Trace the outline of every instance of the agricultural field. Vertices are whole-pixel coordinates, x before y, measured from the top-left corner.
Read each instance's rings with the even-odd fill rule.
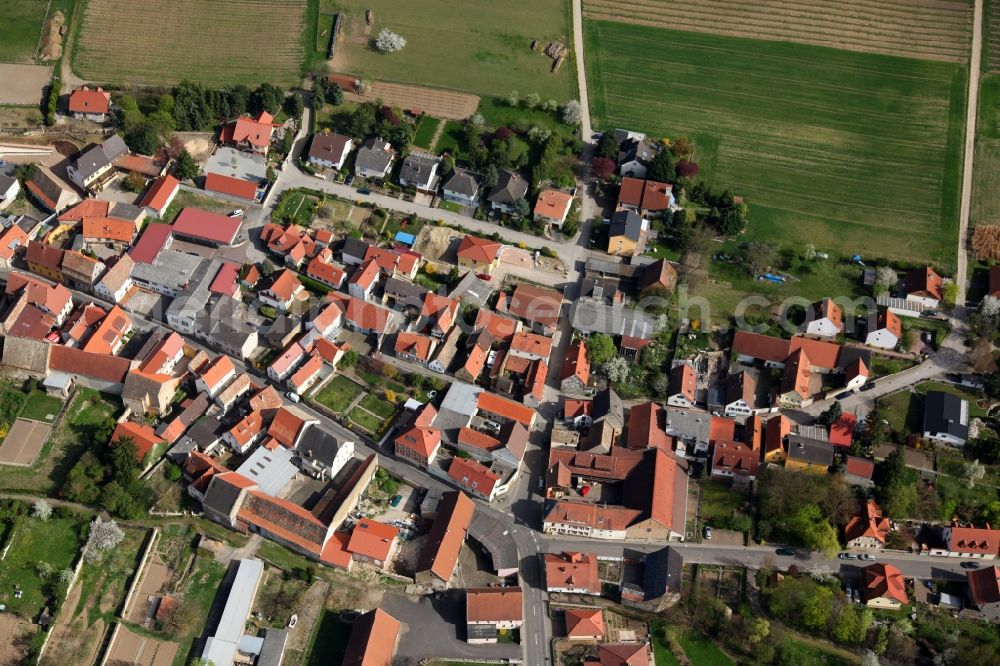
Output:
[[[992,72],[983,75],[980,82],[978,120],[977,120],[972,203],[970,221],[973,226],[980,225],[1000,224],[1000,199],[996,195],[1000,185],[1000,73]]]
[[[439,125],[443,122],[442,120],[431,116],[426,115],[421,117],[417,124],[412,144],[416,147],[432,150],[434,141]]]
[[[856,51],[955,62],[968,62],[973,12],[972,3],[967,0],[948,0],[914,3],[909,0],[846,0],[832,4],[821,0],[756,0],[750,3],[733,0],[636,0],[627,4],[616,0],[584,0],[584,17],[680,30],[809,44]]]
[[[343,0],[334,4],[345,16],[332,67],[338,72],[363,74],[373,80],[416,84],[488,95],[504,96],[514,89],[525,95],[533,92],[564,102],[576,96],[575,68],[570,56],[556,74],[550,73],[553,62],[548,56],[531,50],[532,41],[559,40],[571,48],[569,2],[550,0],[541,3],[522,0],[499,3],[488,0],[466,0],[458,12],[455,5],[434,0],[414,0],[404,3],[393,0]],[[398,55],[377,54],[369,44],[382,28],[390,29],[407,39],[406,47]],[[374,9],[373,26],[365,25],[366,8]]]
[[[49,3],[48,0],[19,0],[18,2],[6,3],[4,9],[4,20],[0,22],[0,62],[26,63],[31,61],[37,45]]]
[[[708,183],[744,196],[750,207],[749,239],[815,244],[817,249],[885,255],[888,259],[932,262],[946,272],[954,269],[966,83],[964,65],[834,50],[821,47],[727,37],[592,20],[585,22],[592,119],[599,128],[629,127],[659,137],[689,136],[697,146],[695,157]],[[893,238],[893,244],[872,244],[873,238]]]
[[[72,57],[73,71],[82,78],[120,84],[169,85],[185,79],[213,86],[236,84],[256,85],[264,81],[279,85],[291,85],[300,82],[305,50],[305,23],[307,3],[297,0],[216,0],[210,3],[191,0],[174,0],[167,5],[157,0],[89,0]],[[114,38],[109,38],[109,26],[114,26]]]

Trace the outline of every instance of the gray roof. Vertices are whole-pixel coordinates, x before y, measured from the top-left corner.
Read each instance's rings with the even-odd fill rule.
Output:
[[[355,168],[371,171],[385,172],[391,163],[395,153],[381,137],[369,137],[362,145],[357,154],[355,162]]]
[[[94,145],[80,153],[74,160],[74,166],[84,180],[111,164],[122,155],[129,151],[120,135],[113,134],[101,144]]]
[[[201,450],[205,450],[210,446],[216,443],[226,430],[218,419],[214,418],[202,418],[195,423],[186,433],[186,437],[193,441]]]
[[[394,298],[397,302],[397,305],[404,305],[418,308],[422,308],[425,295],[430,291],[422,286],[399,278],[391,277],[386,280],[383,292],[386,296]]]
[[[939,433],[949,435],[964,441],[968,438],[968,402],[953,394],[940,391],[929,391],[926,395],[924,405],[923,432],[932,434]]]
[[[679,550],[668,546],[648,554],[644,559],[643,578],[643,586],[646,600],[657,599],[667,593],[679,593],[681,589],[684,560]]]
[[[211,479],[203,501],[203,505],[221,515],[229,515],[239,498],[242,489],[216,476]]]
[[[146,212],[141,208],[130,204],[119,202],[115,202],[110,208],[108,216],[112,218],[135,221],[144,216]]]
[[[828,442],[815,439],[797,434],[789,434],[788,439],[788,458],[827,466],[832,465],[834,456],[834,446]]]
[[[517,548],[505,525],[492,516],[485,514],[483,510],[477,506],[468,530],[468,536],[476,541],[485,548],[490,555],[494,570],[517,569],[519,562]]]
[[[298,318],[292,318],[282,314],[269,325],[266,329],[265,336],[271,345],[278,346],[284,338],[293,333],[298,334],[302,329],[302,321]]]
[[[271,450],[263,446],[258,446],[235,472],[257,483],[261,491],[269,495],[277,495],[298,471],[292,461],[295,455],[293,451],[283,446],[278,446]]]
[[[316,460],[329,468],[337,454],[347,442],[340,440],[328,432],[315,426],[306,428],[297,447],[298,454],[305,460]]]
[[[447,192],[451,192],[468,197],[473,198],[478,192],[480,187],[480,183],[478,175],[471,171],[455,167],[449,179],[448,179],[444,185],[443,189]]]
[[[249,616],[257,589],[264,570],[263,561],[256,559],[237,560],[236,574],[228,591],[228,596],[218,625],[212,637],[217,641],[236,645],[244,633],[246,621]],[[203,657],[209,652],[207,644]]]
[[[602,420],[606,421],[616,430],[620,432],[624,429],[624,414],[623,405],[620,398],[612,388],[608,388],[599,392],[594,396],[592,404],[592,417],[595,424]]]
[[[496,185],[491,190],[488,196],[490,202],[501,204],[513,204],[519,200],[524,198],[528,189],[528,182],[518,173],[505,170],[500,172]]]
[[[635,264],[618,262],[591,257],[587,261],[585,270],[589,273],[597,273],[609,276],[613,276],[625,278],[632,278],[637,276],[642,267]]]
[[[207,267],[209,263],[202,258],[172,249],[166,249],[159,253],[152,264],[136,263],[132,271],[133,279],[150,283],[166,285],[178,290],[191,281],[195,273],[203,266]]]
[[[435,177],[434,175],[435,169],[440,160],[435,156],[424,154],[411,154],[405,158],[402,164],[399,179],[411,185],[427,189],[431,187],[434,183]]]
[[[710,436],[710,425],[711,417],[708,413],[692,410],[677,409],[668,407],[666,411],[666,420],[665,429],[666,433],[677,437],[682,440],[689,442],[693,441],[707,444]]]
[[[609,232],[609,237],[625,236],[632,240],[637,242],[641,239],[644,221],[642,217],[633,211],[629,210],[622,210],[612,214]]]
[[[345,239],[340,251],[342,255],[347,255],[361,259],[363,259],[369,247],[372,247],[372,244],[360,239],[349,237]]]
[[[0,174],[0,193],[4,193],[18,180],[11,176],[4,174]]]
[[[487,305],[488,299],[494,290],[490,282],[483,281],[477,277],[475,271],[468,271],[461,279],[452,290],[449,295],[452,298],[457,298],[465,303],[469,303],[481,308]]]
[[[638,310],[627,308],[621,305],[610,305],[602,301],[591,298],[582,298],[572,304],[572,328],[585,333],[603,333],[611,335],[632,337],[646,340],[651,339],[655,331],[656,318]]]
[[[652,161],[658,152],[650,141],[646,140],[627,139],[620,143],[620,150],[618,158],[618,164],[620,165],[628,162],[635,161],[648,166]]]
[[[496,639],[498,635],[497,624],[482,624],[468,623],[466,626],[467,640],[480,639]]]
[[[280,666],[283,657],[288,634],[286,629],[266,628],[264,635],[264,640],[258,657],[254,666]]]

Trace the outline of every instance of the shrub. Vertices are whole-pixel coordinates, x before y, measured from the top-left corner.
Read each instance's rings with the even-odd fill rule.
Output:
[[[406,45],[406,39],[389,29],[382,29],[376,38],[375,43],[375,48],[379,51],[385,53],[393,53],[403,49]]]

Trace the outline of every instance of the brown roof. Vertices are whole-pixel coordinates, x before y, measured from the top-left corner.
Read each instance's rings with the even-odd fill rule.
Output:
[[[574,609],[565,610],[566,633],[568,637],[604,637],[605,633],[603,618],[603,612],[601,608],[587,609]]]
[[[324,131],[313,135],[308,155],[310,157],[334,162],[338,162],[343,154],[346,147],[351,141],[350,137],[334,133]]]
[[[478,312],[474,326],[474,330],[478,331],[485,328],[495,339],[502,340],[509,340],[520,328],[520,322],[513,319],[489,310],[485,308],[481,308]]]
[[[457,251],[457,256],[478,263],[492,263],[497,257],[501,246],[498,242],[467,235],[461,241]]]
[[[123,382],[130,368],[130,359],[89,352],[60,345],[53,345],[50,352],[49,366],[50,370],[60,371],[70,374],[75,374],[87,377],[116,382]]]
[[[439,446],[441,442],[441,434],[440,430],[436,428],[415,426],[404,432],[395,439],[395,444],[397,451],[401,448],[410,449],[425,458],[429,458]]]
[[[524,320],[537,323],[550,328],[557,326],[560,316],[561,306],[563,299],[561,294],[555,290],[523,284],[518,284],[510,298],[507,308],[508,312]]]
[[[326,542],[328,530],[327,526],[305,509],[289,501],[275,497],[254,489],[250,491],[239,509],[238,518],[245,522],[262,528],[283,539],[291,542],[311,553],[318,555],[322,550]]]
[[[519,622],[523,620],[523,595],[520,587],[506,587],[502,588],[466,588],[466,623],[483,622]]]
[[[748,476],[755,476],[759,468],[760,460],[760,454],[749,445],[741,442],[720,440],[713,443],[712,462],[712,469],[725,471],[735,475]]]
[[[549,589],[556,588],[580,588],[588,590],[595,594],[599,594],[601,590],[601,583],[598,573],[597,559],[595,555],[575,552],[564,553],[545,553],[544,558],[546,577],[546,584]]]
[[[967,580],[973,602],[979,609],[986,604],[993,604],[1000,603],[1000,568],[994,565],[989,567],[967,572]]]
[[[598,653],[600,666],[649,666],[649,661],[646,643],[620,643],[616,644],[604,644],[599,647]]]
[[[436,341],[429,336],[419,333],[408,331],[398,333],[394,348],[395,354],[399,355],[403,353],[411,355],[423,361],[428,361],[434,348]]]
[[[621,506],[609,505],[605,506],[592,503],[566,500],[560,500],[553,503],[543,518],[543,522],[588,527],[593,529],[623,531],[639,518],[641,511]]]
[[[892,565],[880,563],[863,568],[864,580],[864,588],[863,595],[866,601],[878,598],[886,598],[895,600],[902,604],[908,603],[904,579],[900,570]]]
[[[568,346],[563,363],[561,380],[564,381],[574,375],[585,385],[589,384],[590,373],[591,367],[586,355],[586,349],[583,341],[579,341]]]
[[[950,539],[948,545],[950,551],[955,552],[972,553],[986,555],[1000,555],[1000,530],[991,529],[988,525],[984,528],[966,527],[951,527]]]
[[[845,474],[871,480],[874,472],[875,463],[871,460],[854,456],[846,456]]]
[[[907,295],[912,295],[924,296],[940,300],[942,297],[942,278],[930,267],[916,269],[907,273],[904,279],[904,283]]]
[[[673,438],[666,434],[666,411],[663,406],[653,402],[649,402],[633,406],[629,412],[627,448],[632,449],[661,448],[670,451]]]
[[[681,394],[689,401],[694,403],[696,399],[696,395],[697,377],[693,366],[688,363],[681,363],[673,368],[670,373],[670,394]]]
[[[643,187],[644,181],[633,177],[624,177],[621,181],[619,196],[618,201],[619,205],[629,205],[637,208],[641,206],[642,202]]]
[[[429,571],[445,582],[449,581],[453,573],[475,509],[473,501],[461,491],[444,492],[438,507],[437,516],[430,530],[417,567],[417,572]]]
[[[45,245],[32,240],[28,242],[25,259],[27,263],[41,266],[54,271],[59,271],[63,255],[63,250],[59,248]]]
[[[901,320],[898,315],[887,308],[879,311],[877,316],[876,327],[872,330],[887,330],[898,338],[902,338],[902,327]]]
[[[637,451],[631,451],[615,446],[610,454],[593,454],[565,448],[550,448],[548,466],[551,467],[559,463],[563,464],[575,475],[588,478],[623,481],[637,467],[642,463],[644,453]]]
[[[482,391],[477,397],[477,409],[519,422],[526,427],[531,427],[536,413],[535,410],[522,404],[487,391]]]
[[[354,623],[342,666],[392,666],[392,661],[395,654],[401,627],[401,623],[382,609],[375,609],[359,617]]]

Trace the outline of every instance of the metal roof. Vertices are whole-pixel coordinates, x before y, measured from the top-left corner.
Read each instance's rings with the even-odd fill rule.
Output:
[[[293,451],[282,446],[278,446],[274,450],[270,450],[263,446],[259,446],[236,471],[241,475],[257,483],[261,491],[269,495],[277,495],[281,490],[296,474],[298,468],[291,462],[294,455]]]

